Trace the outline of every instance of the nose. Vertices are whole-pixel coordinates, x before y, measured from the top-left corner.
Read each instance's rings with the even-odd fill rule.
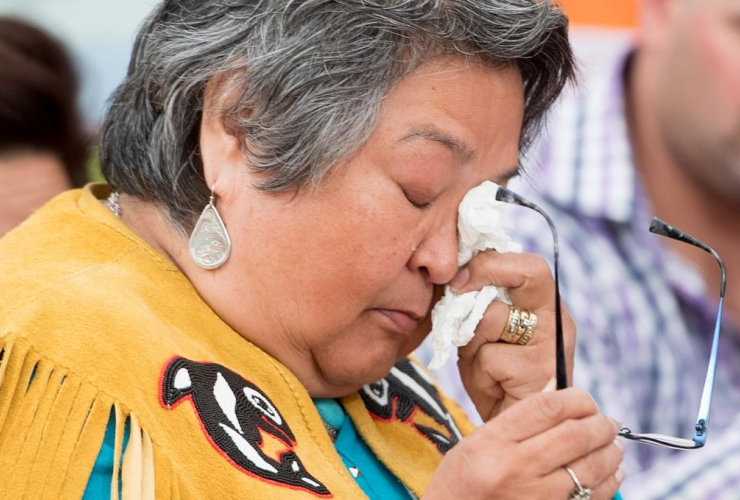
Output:
[[[449,283],[458,271],[457,258],[458,247],[457,243],[456,220],[444,222],[426,235],[412,255],[408,263],[409,268],[413,271],[422,273],[427,281],[439,285]]]

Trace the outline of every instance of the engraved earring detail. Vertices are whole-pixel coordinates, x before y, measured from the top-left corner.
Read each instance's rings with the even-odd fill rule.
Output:
[[[215,205],[213,185],[209,202],[204,209],[197,221],[189,241],[189,249],[191,257],[196,264],[205,269],[215,269],[223,265],[228,259],[231,248],[231,241],[226,228]]]

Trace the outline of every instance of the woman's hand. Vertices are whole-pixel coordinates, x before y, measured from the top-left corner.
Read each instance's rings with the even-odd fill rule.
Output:
[[[564,467],[570,466],[583,486],[594,490],[593,500],[610,499],[619,488],[623,474],[618,468],[623,456],[623,446],[615,440],[619,429],[615,422],[599,414],[598,406],[587,393],[577,389],[537,394],[506,410],[465,438],[444,457],[427,487],[423,500],[462,498],[471,500],[482,499],[568,499],[576,486]]]
[[[456,293],[476,291],[487,285],[494,285],[508,288],[509,295],[515,307],[533,312],[538,319],[533,338],[526,346],[497,342],[508,322],[509,305],[496,300],[489,306],[476,330],[476,335],[467,346],[460,348],[458,365],[463,383],[482,419],[486,421],[517,402],[532,394],[541,392],[555,374],[555,287],[550,268],[542,258],[531,254],[500,253],[489,251],[477,254],[458,274],[450,284]],[[575,328],[571,319],[563,306],[563,329],[568,369],[572,374]]]

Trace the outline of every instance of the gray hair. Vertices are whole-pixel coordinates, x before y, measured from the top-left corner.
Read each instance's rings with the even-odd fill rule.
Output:
[[[474,58],[494,67],[517,66],[524,80],[525,108],[520,150],[525,150],[542,122],[543,116],[574,73],[573,57],[567,37],[567,17],[548,0],[166,0],[150,15],[137,36],[127,76],[112,97],[101,139],[102,171],[115,190],[163,205],[176,227],[188,232],[209,197],[198,145],[206,85],[215,75],[231,75],[229,90],[236,98],[220,111],[223,124],[243,143],[246,166],[263,174],[258,188],[272,193],[317,184],[336,162],[359,149],[374,129],[382,99],[392,85],[429,59],[446,54]]]

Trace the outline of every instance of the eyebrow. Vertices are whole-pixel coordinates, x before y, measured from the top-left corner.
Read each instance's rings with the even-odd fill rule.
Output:
[[[517,166],[512,167],[501,175],[491,179],[495,183],[500,185],[505,183],[509,181],[513,178],[521,175],[523,170],[520,164],[515,165]]]
[[[400,141],[408,141],[420,138],[437,142],[450,149],[461,163],[466,163],[475,155],[475,151],[460,140],[448,134],[431,127],[423,127],[414,131],[400,139]]]
[[[408,141],[420,138],[437,142],[449,148],[462,164],[468,161],[475,155],[475,150],[469,147],[462,141],[452,136],[431,127],[426,126],[418,129],[400,139],[400,141]],[[495,178],[489,179],[497,184],[503,184],[520,175],[523,171],[521,164],[517,164]]]

